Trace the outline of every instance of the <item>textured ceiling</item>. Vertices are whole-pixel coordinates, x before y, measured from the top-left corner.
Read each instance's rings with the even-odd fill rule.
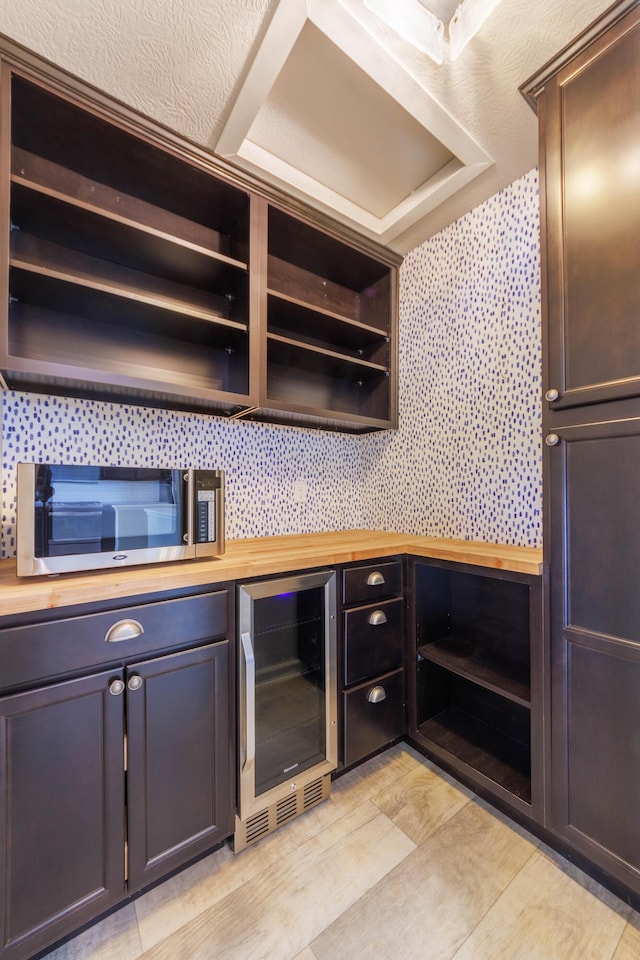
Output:
[[[276,9],[278,0],[0,0],[0,31],[144,113],[211,149],[217,144]],[[360,0],[341,0],[342,4],[406,70],[474,139],[494,161],[491,166],[389,242],[392,248],[404,253],[537,165],[537,127],[535,117],[518,92],[518,86],[610,5],[609,0],[503,0],[456,62],[438,66],[376,21]],[[379,190],[380,170],[362,169],[358,175],[359,201],[379,214],[411,188],[422,174],[418,157],[424,132],[416,129],[411,118],[385,116],[385,93],[376,91],[369,114],[379,120],[366,123],[367,150],[388,178],[384,191]],[[338,159],[321,127],[330,120],[315,80],[317,125],[310,124],[306,139],[298,128],[296,147],[299,163],[311,166],[315,176],[339,194],[348,150]],[[284,73],[275,84],[257,123],[271,148],[278,138],[278,131],[269,125],[269,112],[277,109],[287,82]],[[353,103],[345,102],[345,112],[340,118],[345,137],[354,135]],[[298,121],[304,116],[304,103],[297,99]],[[331,91],[334,106],[340,94],[335,85]]]

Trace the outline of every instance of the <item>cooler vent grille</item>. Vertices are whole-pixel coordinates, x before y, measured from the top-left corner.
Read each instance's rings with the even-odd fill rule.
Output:
[[[269,832],[269,811],[265,810],[251,818],[246,823],[246,830],[247,844],[256,841]]]
[[[239,852],[330,796],[331,777],[329,773],[295,791],[244,821],[236,817],[233,841],[234,852]]]
[[[298,812],[298,799],[296,794],[292,794],[292,795],[278,802],[276,806],[276,822],[278,826],[286,822],[296,816]]]
[[[319,802],[323,799],[323,778],[319,778],[319,779],[307,785],[304,789],[304,793],[303,806],[305,810]]]

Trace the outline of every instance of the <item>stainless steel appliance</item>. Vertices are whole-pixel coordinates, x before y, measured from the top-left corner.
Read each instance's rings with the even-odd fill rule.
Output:
[[[217,470],[150,468],[20,463],[17,470],[17,576],[29,576],[208,557],[223,554],[225,547],[224,504],[224,473]]]
[[[239,711],[239,810],[234,838],[234,850],[239,851],[328,796],[330,788],[330,775],[337,765],[336,588],[336,571],[326,570],[238,585],[239,676],[240,680]]]

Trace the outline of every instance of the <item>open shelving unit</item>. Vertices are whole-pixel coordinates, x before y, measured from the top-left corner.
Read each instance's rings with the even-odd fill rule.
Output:
[[[323,416],[351,421],[354,431],[393,426],[395,415],[392,385],[395,381],[395,359],[392,344],[392,268],[271,205],[268,217],[266,390],[261,405],[272,410],[296,410],[301,413],[317,411]]]
[[[78,379],[104,385],[105,392],[125,399],[145,391],[181,406],[186,400],[206,408],[243,406],[249,404],[249,265],[250,199],[248,193],[212,176],[208,172],[34,82],[11,73],[11,137],[9,295],[6,363],[15,385],[25,388],[46,382],[57,393]]]
[[[423,747],[465,779],[531,816],[541,794],[540,744],[537,729],[540,692],[537,649],[532,656],[532,644],[539,645],[539,584],[528,575],[448,564],[442,560],[415,563],[416,667],[416,700],[412,736]]]
[[[401,257],[298,202],[7,40],[0,38],[0,303],[0,385],[14,389],[213,413],[225,416],[359,433],[397,426],[397,274]]]

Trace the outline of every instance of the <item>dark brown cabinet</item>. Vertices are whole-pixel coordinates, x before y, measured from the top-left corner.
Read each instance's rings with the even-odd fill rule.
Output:
[[[97,395],[133,400],[140,391],[169,406],[192,402],[196,407],[231,410],[247,404],[252,390],[249,374],[249,267],[251,203],[248,193],[209,175],[202,167],[141,138],[105,116],[20,75],[3,65],[4,110],[3,115],[5,152],[10,178],[9,308],[6,323],[3,364],[14,387],[40,390],[45,382],[60,392],[86,380]]]
[[[400,258],[327,222],[317,227],[298,206],[291,214],[275,205],[264,189],[211,155],[5,40],[0,42],[0,207],[0,299],[6,305],[0,313],[0,367],[10,388],[137,403],[361,432],[396,426],[397,270]]]
[[[108,908],[123,897],[125,889],[124,839],[125,835],[123,737],[124,715],[121,702],[108,691],[113,675],[107,672],[0,699],[0,801],[3,830],[2,865],[0,880],[3,940],[0,957],[25,958]]]
[[[134,665],[126,670],[128,825],[128,888],[131,892],[166,874],[189,859],[210,848],[230,834],[233,771],[229,767],[228,645],[227,641]]]
[[[539,579],[530,575],[475,568],[443,561],[415,561],[413,565],[413,601],[416,626],[415,673],[415,690],[409,690],[409,735],[432,757],[504,803],[531,818],[542,821],[543,796],[541,614]]]
[[[363,430],[388,427],[395,422],[395,311],[391,310],[395,299],[395,272],[390,265],[347,247],[343,242],[271,206],[268,217],[266,373],[262,381],[261,407],[273,419],[279,411],[296,410],[301,415],[321,417],[334,421],[344,418]]]
[[[634,811],[640,798],[639,758],[640,726],[637,707],[640,655],[640,608],[637,573],[640,563],[640,504],[637,479],[640,471],[640,194],[637,157],[640,146],[640,6],[628,0],[616,4],[522,88],[540,115],[544,290],[543,300],[544,386],[547,402],[543,409],[545,556],[551,570],[548,615],[551,669],[550,782],[547,825],[565,843],[636,895],[640,892],[640,833]]]
[[[0,697],[0,813],[4,827],[0,881],[3,938],[0,955],[8,960],[22,960],[66,935],[132,893],[216,845],[231,834],[234,814],[233,731],[230,716],[230,672],[226,590],[187,598],[151,603],[103,613],[0,630],[0,658],[17,666],[2,674],[3,685],[26,682],[29,662],[34,676],[69,670],[69,658],[74,653],[76,673],[101,656],[106,666],[91,674]],[[142,654],[181,644],[199,644],[149,659],[136,659]],[[39,657],[41,651],[54,647],[60,657]]]
[[[342,766],[351,766],[403,735],[405,731],[404,658],[404,604],[402,560],[384,560],[379,563],[353,566],[342,570],[342,617],[341,670],[340,762]]]
[[[640,242],[640,182],[638,176],[638,116],[640,112],[640,12],[635,1],[617,3],[581,37],[522,88],[539,112],[542,144],[541,171],[544,267],[546,275],[546,390],[552,390],[551,410],[640,395],[640,274],[637,267]]]
[[[640,680],[640,594],[636,575],[640,565],[640,514],[637,483],[640,469],[640,417],[613,421],[594,418],[595,423],[556,426],[557,443],[551,450],[547,466],[551,576],[550,615],[552,692],[550,825],[582,853],[628,887],[640,892],[640,832],[635,811],[640,800],[640,719],[638,715],[638,692]]]

